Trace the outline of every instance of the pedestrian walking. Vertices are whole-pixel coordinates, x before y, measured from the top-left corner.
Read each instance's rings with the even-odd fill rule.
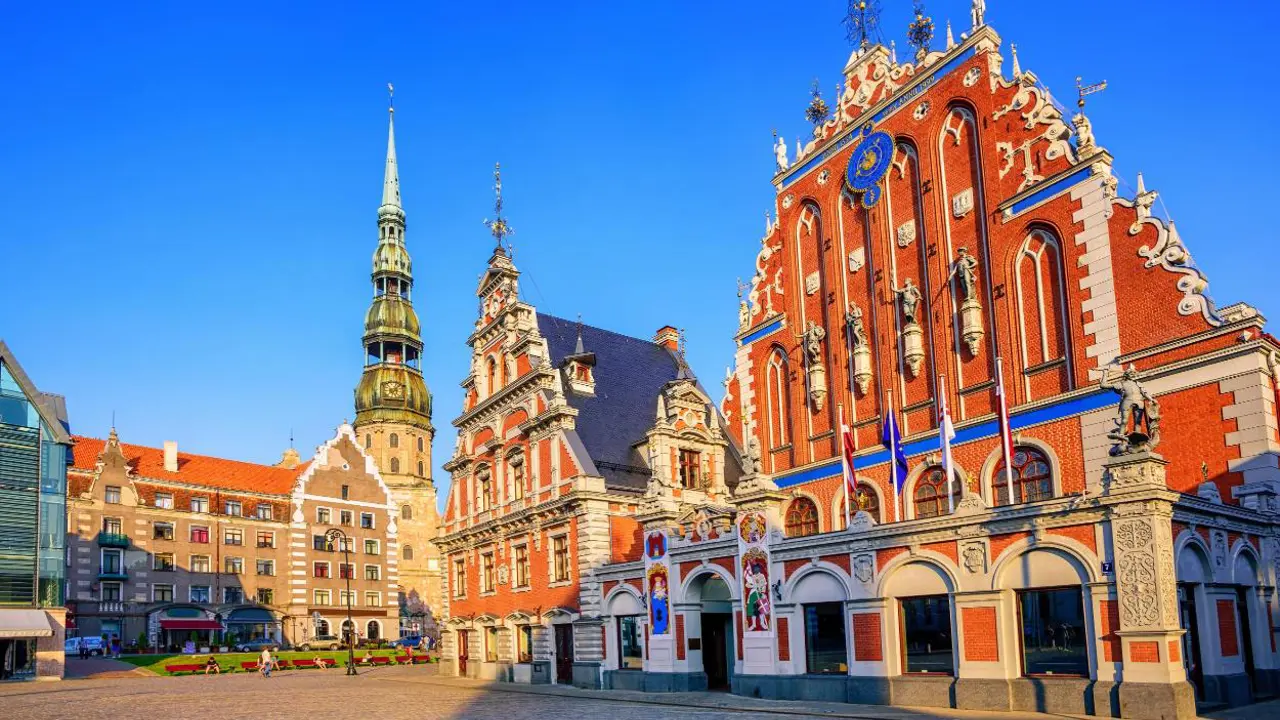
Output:
[[[265,679],[270,677],[273,662],[273,659],[269,648],[264,647],[260,656],[259,665],[259,669]]]

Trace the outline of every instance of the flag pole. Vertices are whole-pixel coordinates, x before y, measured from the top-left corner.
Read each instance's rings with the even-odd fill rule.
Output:
[[[838,405],[838,448],[841,458],[842,475],[841,479],[844,490],[846,530],[851,526],[851,504],[852,500],[849,490],[851,470],[848,461],[848,454],[846,448],[846,427],[843,412],[843,403]]]
[[[955,476],[951,453],[951,424],[947,402],[947,392],[945,376],[939,375],[938,391],[940,400],[939,431],[942,444],[944,470],[947,478],[947,496],[949,513],[954,513]]]
[[[900,504],[897,461],[898,454],[896,432],[890,431],[890,456],[889,460],[891,488],[894,501],[894,522],[901,522]],[[896,429],[896,423],[893,416],[894,412],[891,391],[886,393],[886,412],[888,416],[886,424]]]
[[[1007,496],[1011,505],[1014,501],[1013,488],[1012,452],[1013,450],[1006,390],[1003,379],[1002,358],[997,355],[996,364],[999,400],[1000,422],[1002,452],[1004,459]]]

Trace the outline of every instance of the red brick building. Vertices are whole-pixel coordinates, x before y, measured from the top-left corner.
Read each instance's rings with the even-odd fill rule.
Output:
[[[813,138],[795,157],[779,143],[776,214],[762,238],[749,298],[741,306],[736,359],[721,412],[744,455],[744,474],[727,499],[733,511],[695,524],[681,498],[640,503],[649,557],[594,570],[593,586],[581,588],[582,610],[598,612],[606,644],[600,679],[605,686],[655,690],[724,686],[751,696],[1146,717],[1192,717],[1196,700],[1237,704],[1280,689],[1275,588],[1280,567],[1280,469],[1276,411],[1280,343],[1263,331],[1263,318],[1246,303],[1217,308],[1174,225],[1153,215],[1154,194],[1138,177],[1136,195],[1125,198],[1083,110],[1068,119],[983,19],[983,2],[974,2],[973,27],[960,39],[901,63],[884,46],[865,44],[848,58],[840,97],[828,107],[815,101]],[[846,528],[840,416],[850,428],[856,507]],[[950,464],[944,456],[938,427],[944,406],[955,426]],[[890,416],[900,428],[901,467],[883,441]],[[1004,452],[999,414],[1002,384],[1009,408],[1010,452]]]

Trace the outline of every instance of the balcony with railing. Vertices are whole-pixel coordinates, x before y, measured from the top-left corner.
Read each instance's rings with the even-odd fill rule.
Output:
[[[98,533],[97,538],[97,542],[101,547],[124,548],[128,548],[130,544],[130,540],[127,534],[116,532],[110,532],[105,530]]]
[[[101,614],[116,614],[125,612],[125,602],[116,600],[114,601],[99,601],[97,604],[97,611]]]
[[[118,567],[102,567],[96,578],[101,581],[124,581],[128,579],[128,574],[125,569]]]

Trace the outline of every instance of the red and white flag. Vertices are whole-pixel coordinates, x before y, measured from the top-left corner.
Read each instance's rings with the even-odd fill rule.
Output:
[[[842,472],[844,483],[846,528],[850,525],[852,513],[852,504],[856,499],[856,493],[857,485],[853,461],[854,449],[854,441],[852,432],[849,426],[845,423],[842,404],[839,408],[839,432],[841,448]]]
[[[955,430],[949,412],[947,401],[947,391],[945,377],[939,375],[939,428],[943,461],[943,467],[947,480],[948,511],[954,513],[955,477],[951,448],[951,442],[955,437]]]
[[[1005,474],[1005,480],[1009,503],[1013,503],[1013,442],[1010,424],[1007,397],[1003,381],[1002,358],[997,355],[996,362],[996,370],[997,378],[996,393],[998,401],[998,420]]]

